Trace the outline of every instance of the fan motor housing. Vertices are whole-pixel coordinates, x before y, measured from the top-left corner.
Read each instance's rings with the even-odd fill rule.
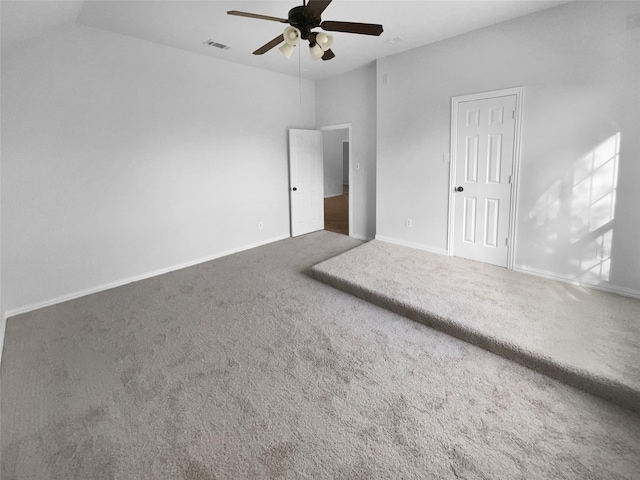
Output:
[[[321,18],[308,15],[308,13],[305,6],[298,6],[290,10],[288,14],[288,23],[300,30],[302,39],[308,39],[312,29],[320,26]]]

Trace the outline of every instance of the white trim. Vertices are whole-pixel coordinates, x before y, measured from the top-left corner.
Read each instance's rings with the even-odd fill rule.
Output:
[[[517,219],[519,192],[520,168],[522,137],[523,111],[524,99],[524,87],[519,87],[515,89],[516,91],[516,101],[514,139],[514,153],[512,177],[512,190],[510,212],[509,239],[509,251],[507,269],[513,269],[515,260],[517,231]]]
[[[0,366],[1,364],[3,351],[4,341],[6,329],[6,324],[7,316],[3,313],[1,313],[0,316]]]
[[[10,317],[68,301],[121,286],[131,283],[161,275],[174,271],[204,263],[212,260],[230,255],[278,241],[290,238],[290,234],[287,234],[229,250],[191,261],[139,275],[116,281],[103,284],[76,292],[64,295],[36,303],[23,306],[7,311],[4,316],[5,320]]]
[[[447,250],[430,247],[420,244],[392,238],[376,234],[375,239],[384,242],[398,245],[412,248],[436,254],[448,256]]]
[[[511,190],[509,229],[509,240],[507,259],[507,269],[513,270],[516,246],[516,232],[517,207],[519,188],[519,180],[522,134],[524,87],[515,87],[506,89],[452,97],[450,158],[449,187],[448,222],[447,255],[454,256],[454,220],[455,211],[454,207],[455,199],[454,191],[456,180],[455,176],[457,133],[458,107],[460,103],[465,102],[514,95],[516,96],[514,135],[514,151]]]
[[[623,287],[583,280],[578,277],[570,275],[556,273],[522,265],[514,265],[513,270],[521,273],[533,275],[552,280],[559,281],[588,288],[629,297],[640,299],[640,291]]]
[[[347,123],[343,124],[337,124],[319,127],[316,129],[321,130],[333,130],[346,129],[351,128],[352,124],[353,123]]]
[[[322,131],[348,129],[349,155],[349,188],[348,207],[349,237],[360,238],[353,233],[353,176],[352,133],[352,123],[347,123],[345,124],[341,124],[318,127],[317,130]]]
[[[369,241],[373,240],[372,238],[356,234],[353,234],[349,236],[354,238],[365,241]]]

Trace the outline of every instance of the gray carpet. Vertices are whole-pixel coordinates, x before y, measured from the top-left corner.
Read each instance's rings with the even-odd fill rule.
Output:
[[[273,244],[9,319],[1,371],[2,479],[221,479],[282,478],[399,479],[636,479],[640,468],[640,415],[314,280],[306,273],[311,266],[360,245],[358,241],[325,231]]]
[[[594,290],[511,271],[498,267],[464,259],[439,255],[379,241],[373,241],[313,267],[314,277],[386,308],[535,369],[571,385],[578,387],[640,413],[640,300]]]

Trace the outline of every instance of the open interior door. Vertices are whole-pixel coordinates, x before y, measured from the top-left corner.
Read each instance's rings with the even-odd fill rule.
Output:
[[[291,236],[294,237],[315,231],[324,229],[324,193],[323,170],[323,145],[322,132],[314,130],[289,129],[289,161],[291,221]]]

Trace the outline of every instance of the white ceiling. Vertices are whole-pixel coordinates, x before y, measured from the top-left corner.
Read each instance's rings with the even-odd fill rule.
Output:
[[[336,57],[329,61],[311,61],[306,46],[300,47],[289,61],[276,48],[261,56],[252,55],[253,51],[281,33],[286,25],[281,23],[226,15],[227,10],[238,10],[285,18],[289,9],[302,4],[301,0],[281,0],[259,1],[124,0],[6,1],[2,0],[2,34],[3,50],[58,24],[72,22],[208,56],[295,76],[317,80],[341,74],[380,58],[565,3],[568,0],[506,0],[496,1],[474,0],[463,1],[399,0],[335,0],[324,12],[321,19],[384,24],[384,33],[379,37],[336,32],[333,48]],[[230,50],[221,50],[203,44],[210,39],[230,46]]]
[[[32,38],[42,35],[62,25],[75,23],[83,3],[79,0],[55,1],[15,1],[0,0],[1,40],[2,53],[9,51]]]

